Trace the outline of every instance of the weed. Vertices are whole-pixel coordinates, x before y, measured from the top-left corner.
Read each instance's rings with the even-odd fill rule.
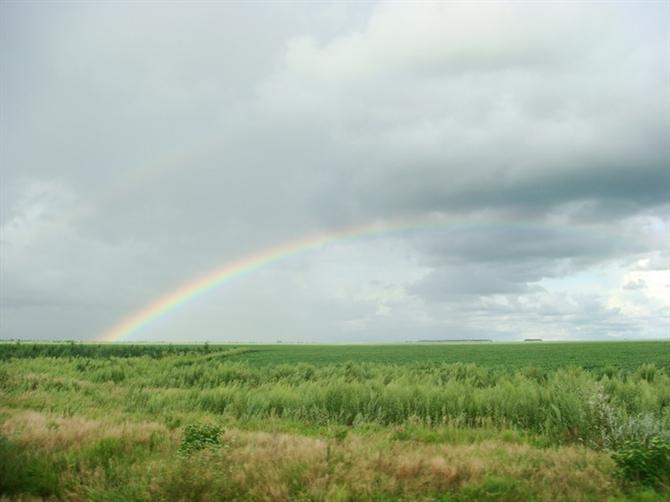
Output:
[[[635,440],[625,442],[622,447],[612,454],[623,478],[628,481],[654,487],[665,488],[670,488],[670,442],[660,437],[655,437],[646,442]]]
[[[220,426],[213,424],[189,424],[184,429],[182,440],[179,449],[179,453],[183,455],[188,455],[196,451],[208,448],[215,448],[220,446],[220,436],[223,432]]]

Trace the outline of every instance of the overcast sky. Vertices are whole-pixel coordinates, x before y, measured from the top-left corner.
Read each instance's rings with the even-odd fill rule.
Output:
[[[4,2],[0,3],[1,169],[0,338],[91,340],[161,296],[225,263],[286,241],[347,226],[409,218],[433,224],[335,242],[266,266],[190,301],[131,335],[128,340],[201,341],[296,341],[363,342],[458,338],[633,339],[670,337],[670,2],[579,2],[383,3],[341,2]]]

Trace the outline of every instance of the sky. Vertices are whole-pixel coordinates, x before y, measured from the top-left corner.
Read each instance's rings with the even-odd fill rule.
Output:
[[[162,2],[1,2],[0,9],[0,338],[145,341],[328,342],[387,342],[479,338],[508,341],[532,337],[553,340],[670,338],[670,2],[655,2]],[[157,301],[233,262],[319,235],[344,235],[254,267],[126,332],[116,327]],[[373,225],[377,232],[351,231]]]

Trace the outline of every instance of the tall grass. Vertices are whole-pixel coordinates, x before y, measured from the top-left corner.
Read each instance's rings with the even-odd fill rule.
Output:
[[[70,414],[104,415],[107,410],[121,409],[125,413],[143,418],[161,417],[168,423],[177,417],[211,413],[232,420],[282,419],[316,425],[345,425],[376,424],[383,426],[420,423],[426,426],[451,425],[524,430],[543,435],[558,443],[584,444],[598,448],[613,448],[625,440],[667,435],[670,428],[670,379],[663,369],[647,363],[634,370],[593,372],[579,368],[567,368],[551,371],[533,367],[505,370],[481,367],[471,363],[414,364],[348,363],[313,365],[308,363],[255,366],[233,359],[247,349],[226,348],[164,355],[158,359],[143,353],[134,357],[43,357],[6,359],[0,381],[4,400],[21,406]]]
[[[313,353],[316,363],[303,360],[284,363],[291,346],[263,355],[264,347],[217,346],[93,346],[66,344],[0,344],[0,494],[12,497],[53,497],[70,500],[318,500],[421,499],[460,500],[603,500],[610,496],[626,496],[615,472],[634,482],[650,485],[649,500],[667,497],[667,475],[653,469],[666,457],[670,426],[670,379],[663,364],[614,365],[606,358],[593,361],[593,369],[571,365],[572,355],[550,347],[541,350],[556,357],[552,364],[523,365],[499,355],[498,365],[427,360],[425,347],[409,346],[402,362],[346,359],[355,348],[338,348],[341,358],[329,362],[328,347],[307,347],[303,355]],[[400,361],[402,346],[388,349]]]

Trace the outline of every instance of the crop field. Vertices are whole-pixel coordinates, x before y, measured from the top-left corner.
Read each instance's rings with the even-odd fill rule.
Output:
[[[670,342],[519,343],[355,345],[155,345],[5,342],[0,344],[0,497],[4,500],[341,500],[669,500],[670,487]]]

